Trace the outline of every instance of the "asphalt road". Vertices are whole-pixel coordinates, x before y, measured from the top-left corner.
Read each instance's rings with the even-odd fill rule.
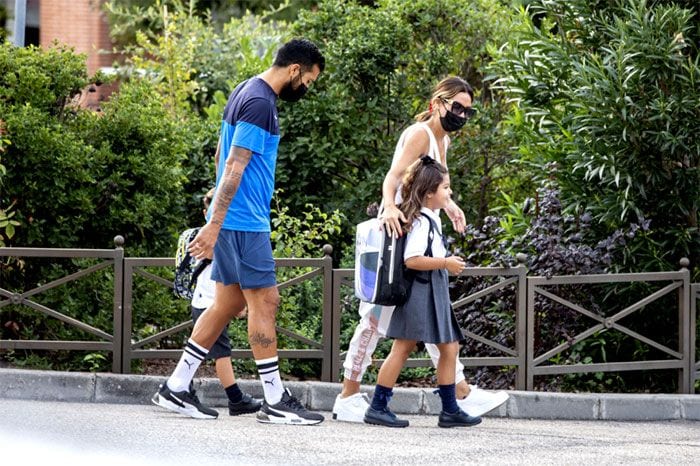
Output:
[[[150,465],[157,466],[245,464],[447,464],[670,464],[700,464],[700,423],[691,421],[629,422],[593,421],[533,420],[486,417],[480,426],[458,429],[437,428],[435,416],[406,416],[412,424],[405,430],[343,423],[330,420],[329,412],[325,422],[317,426],[272,426],[257,423],[252,415],[231,418],[222,408],[219,420],[194,420],[164,411],[156,406],[55,402],[0,399],[0,463],[4,466],[47,465]]]

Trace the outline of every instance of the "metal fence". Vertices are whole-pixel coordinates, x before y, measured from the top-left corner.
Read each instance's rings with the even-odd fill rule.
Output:
[[[532,390],[534,377],[540,375],[645,370],[677,369],[679,373],[679,389],[684,393],[690,393],[691,379],[689,375],[691,356],[690,333],[695,331],[694,325],[691,329],[691,315],[689,303],[690,293],[690,277],[688,269],[684,268],[677,272],[587,275],[546,277],[528,277],[527,320],[528,320],[527,389]],[[622,361],[602,363],[548,364],[550,360],[564,351],[597,335],[612,330],[616,330],[663,353],[663,359],[639,361]],[[546,289],[562,285],[620,284],[642,282],[649,284],[656,282],[670,282],[662,288],[642,297],[610,316],[600,315]],[[548,317],[537,305],[536,295],[556,302],[568,309],[588,318],[593,323],[589,327],[562,343],[539,354],[534,353],[536,313],[542,320]],[[678,326],[677,345],[673,348],[645,336],[620,323],[622,319],[642,309],[653,302],[675,291],[677,289],[677,302],[676,313]]]
[[[0,340],[0,349],[63,350],[90,351],[109,351],[113,356],[112,372],[120,372],[122,368],[121,331],[123,325],[122,304],[122,286],[124,261],[123,252],[123,239],[118,236],[115,240],[116,249],[60,249],[18,248],[0,248],[0,257],[65,259],[92,258],[99,260],[96,264],[38,286],[19,292],[5,289],[0,281],[0,311],[7,305],[21,306],[37,312],[41,315],[61,321],[67,325],[79,329],[98,339],[96,340],[67,341],[55,340],[26,340],[20,339]],[[107,268],[113,269],[114,297],[112,309],[101,309],[100,312],[111,313],[113,317],[113,329],[99,329],[77,320],[63,312],[48,307],[40,303],[34,298],[42,293]]]
[[[687,260],[683,260],[679,271],[651,273],[590,275],[547,277],[528,276],[521,257],[521,265],[511,268],[466,268],[461,275],[467,277],[493,277],[493,283],[452,303],[455,310],[498,292],[510,293],[512,324],[507,331],[514,332],[508,339],[514,345],[506,346],[468,329],[463,329],[466,336],[499,355],[471,355],[461,360],[468,367],[497,366],[512,368],[515,372],[515,388],[533,390],[534,377],[561,374],[643,370],[676,370],[679,378],[679,392],[693,393],[696,380],[700,379],[700,365],[696,359],[697,306],[700,299],[700,284],[691,284]],[[92,258],[96,263],[45,284],[21,291],[9,291],[0,281],[0,312],[8,305],[38,313],[48,319],[55,319],[85,332],[92,338],[83,341],[11,339],[0,340],[0,349],[56,350],[106,352],[112,355],[112,372],[128,373],[134,360],[160,358],[179,358],[182,350],[157,348],[162,339],[187,331],[192,325],[189,319],[140,339],[133,328],[135,317],[146,311],[134,308],[135,279],[146,280],[170,289],[172,282],[148,270],[154,268],[173,268],[173,258],[124,258],[123,239],[117,236],[114,249],[97,250],[71,249],[0,248],[0,257],[62,259]],[[279,348],[280,358],[321,360],[320,380],[337,382],[345,353],[341,352],[341,315],[343,308],[357,310],[357,301],[352,294],[354,269],[332,269],[331,246],[324,246],[322,259],[276,259],[277,268],[305,268],[303,273],[279,284],[281,291],[311,280],[320,280],[322,293],[319,310],[322,331],[319,339],[312,339],[292,330],[277,326],[278,333],[300,343],[309,349]],[[67,315],[66,311],[52,309],[38,302],[36,295],[79,279],[105,269],[111,269],[114,287],[112,308],[99,309],[99,313],[111,313],[112,328],[100,329]],[[574,346],[598,334],[614,330],[663,354],[661,359],[597,363],[553,364],[552,360]],[[584,287],[605,284],[626,284],[630,283],[661,284],[661,288],[649,293],[609,316],[591,310],[569,300],[559,287],[573,285]],[[678,331],[673,345],[655,341],[629,328],[621,320],[664,297],[675,294],[677,298],[672,314],[676,316]],[[552,347],[536,352],[537,321],[549,317],[539,306],[548,300],[592,321],[588,328]],[[233,358],[249,358],[253,355],[249,348],[235,348]],[[409,359],[408,367],[429,366],[431,361],[426,358]],[[383,360],[375,360],[379,366]]]
[[[132,327],[134,315],[140,311],[134,309],[134,279],[138,276],[172,289],[172,282],[146,270],[147,268],[160,267],[174,268],[174,258],[124,258],[124,320],[122,346],[123,357],[120,372],[127,373],[131,370],[131,361],[138,359],[179,358],[182,351],[181,349],[168,349],[146,348],[172,335],[177,334],[192,327],[192,321],[187,319],[178,324],[139,340]],[[311,268],[311,270],[284,282],[278,284],[279,292],[320,276],[322,284],[323,296],[320,311],[322,318],[321,340],[317,341],[277,325],[277,332],[291,339],[302,343],[312,349],[279,349],[280,358],[311,359],[318,359],[322,361],[321,380],[330,380],[333,349],[331,335],[331,283],[332,267],[331,250],[326,248],[324,258],[314,259],[285,258],[276,260],[276,268]],[[231,356],[235,358],[252,358],[252,351],[248,348],[234,348]]]
[[[514,342],[514,347],[507,347],[494,341],[483,335],[479,335],[467,329],[463,329],[464,336],[480,342],[485,346],[496,350],[501,356],[485,356],[473,355],[469,357],[459,358],[466,367],[493,366],[511,366],[515,368],[516,374],[516,388],[525,390],[526,378],[526,352],[524,351],[526,338],[526,302],[525,297],[527,269],[522,265],[511,268],[465,268],[460,276],[467,277],[495,277],[500,280],[483,289],[462,297],[452,303],[453,308],[457,310],[476,300],[484,298],[500,290],[512,288],[514,307],[506,311],[512,314],[514,321],[514,334],[511,338]],[[333,278],[334,340],[340,341],[342,303],[354,285],[354,269],[334,269]],[[411,358],[406,362],[406,367],[426,367],[431,365],[430,358]],[[342,361],[347,353],[339,351],[333,367],[333,381],[338,381]],[[382,359],[374,359],[373,364],[379,366],[385,361]],[[346,287],[345,292],[341,287]]]

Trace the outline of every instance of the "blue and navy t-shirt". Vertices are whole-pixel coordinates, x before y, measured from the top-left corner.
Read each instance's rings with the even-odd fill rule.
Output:
[[[270,232],[270,206],[274,188],[276,160],[280,136],[276,103],[277,96],[269,85],[259,77],[254,77],[238,85],[230,95],[225,108],[220,133],[221,142],[217,181],[217,188],[224,172],[225,164],[232,145],[250,150],[252,154],[251,159],[244,172],[238,189],[230,205],[222,227],[228,230],[255,232]]]

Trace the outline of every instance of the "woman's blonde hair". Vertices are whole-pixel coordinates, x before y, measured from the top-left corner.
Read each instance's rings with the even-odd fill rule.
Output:
[[[443,181],[448,172],[447,168],[427,155],[423,155],[408,167],[404,176],[401,193],[402,197],[400,209],[408,221],[405,227],[406,232],[410,230],[414,220],[420,216],[420,211],[424,200],[427,195],[436,192]]]
[[[451,76],[441,80],[434,88],[430,101],[431,101],[437,98],[447,99],[451,99],[459,93],[464,92],[468,94],[473,101],[474,95],[472,87],[464,80],[457,76]],[[415,116],[416,121],[421,122],[429,120],[432,115],[432,109],[429,109]]]

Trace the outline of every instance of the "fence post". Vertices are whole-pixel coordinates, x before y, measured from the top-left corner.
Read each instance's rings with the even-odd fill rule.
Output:
[[[516,254],[518,274],[518,281],[516,299],[516,349],[518,357],[518,369],[517,367],[515,386],[517,390],[525,390],[527,385],[527,350],[528,346],[527,319],[527,269],[526,265],[527,259],[527,255],[523,253]]]
[[[335,347],[337,343],[334,338],[333,311],[333,268],[332,257],[333,247],[329,244],[325,244],[322,249],[324,254],[323,261],[323,313],[322,320],[323,350],[323,355],[321,375],[321,380],[327,382],[332,381],[332,374],[336,352]]]
[[[535,310],[535,288],[530,277],[526,277],[526,292],[527,296],[526,313],[526,385],[525,390],[530,391],[534,389],[534,372],[533,368],[534,364],[535,322],[536,317]]]
[[[114,239],[115,250],[114,255],[114,275],[113,279],[114,285],[113,314],[113,359],[112,372],[117,373],[123,373],[122,365],[124,352],[123,341],[123,289],[124,267],[124,253],[123,246],[126,240],[120,235],[116,235]]]
[[[341,318],[340,291],[342,279],[342,275],[334,269],[332,275],[331,311],[332,327],[332,339],[331,372],[331,382],[339,382],[339,376],[340,366],[339,362],[341,350],[340,349],[340,328]]]
[[[684,365],[679,375],[679,391],[682,393],[691,393],[691,387],[693,384],[693,372],[691,352],[696,350],[690,346],[692,340],[690,331],[695,332],[695,323],[690,321],[690,300],[691,296],[690,275],[688,268],[690,261],[686,258],[681,258],[680,262],[683,285],[679,290],[679,349],[683,357]]]
[[[690,289],[690,327],[689,331],[690,335],[689,342],[690,351],[689,372],[690,387],[689,394],[695,394],[695,381],[698,376],[698,373],[696,369],[696,347],[697,343],[696,339],[697,327],[697,302],[700,297],[700,283],[696,284],[691,284]]]

